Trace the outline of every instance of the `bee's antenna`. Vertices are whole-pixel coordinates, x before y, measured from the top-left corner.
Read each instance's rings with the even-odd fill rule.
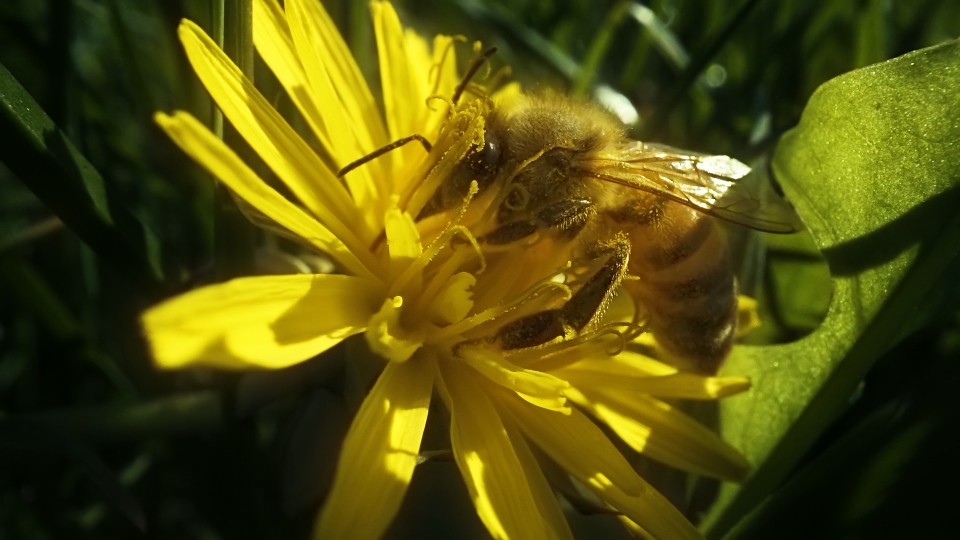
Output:
[[[486,50],[478,56],[472,61],[460,83],[456,86],[452,101],[455,105],[459,100],[468,84],[480,68],[491,56],[497,52],[497,48],[494,46]]]
[[[426,138],[418,134],[414,134],[395,141],[372,152],[348,164],[339,170],[336,177],[341,179],[344,175],[360,166],[373,160],[391,151],[401,147],[412,141],[417,141],[421,143],[427,153],[432,150],[432,146]]]

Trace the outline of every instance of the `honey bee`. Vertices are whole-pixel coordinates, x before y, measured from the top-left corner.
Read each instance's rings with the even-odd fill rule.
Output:
[[[477,239],[482,246],[508,246],[548,237],[559,245],[570,245],[573,258],[597,264],[562,307],[536,313],[509,323],[497,331],[496,340],[505,350],[533,347],[560,337],[575,334],[594,322],[621,283],[646,311],[646,326],[674,362],[701,373],[715,373],[732,346],[736,325],[736,288],[725,238],[714,217],[764,231],[784,233],[798,229],[785,202],[762,200],[737,184],[751,169],[727,156],[706,156],[631,140],[619,120],[598,106],[551,93],[515,97],[507,106],[491,107],[486,116],[484,145],[466,157],[417,215],[418,221],[447,210],[462,201],[472,180],[482,192],[500,184],[502,194],[493,228]],[[624,283],[627,274],[639,278]],[[510,175],[522,162],[527,165]]]
[[[520,95],[499,106],[489,102],[485,110],[484,144],[461,160],[416,216],[417,222],[454,208],[463,201],[473,181],[479,188],[478,196],[498,189],[492,226],[476,240],[489,249],[531,244],[547,238],[568,250],[578,265],[590,268],[562,306],[526,316],[502,326],[492,339],[505,350],[533,347],[580,332],[596,320],[621,284],[645,311],[645,324],[672,361],[684,368],[713,375],[731,349],[736,329],[736,287],[726,242],[715,218],[770,232],[786,233],[798,230],[791,211],[784,201],[764,201],[738,183],[751,169],[730,157],[701,155],[629,139],[621,122],[599,106],[552,93]],[[421,136],[411,136],[374,153],[378,155],[416,139],[429,151],[429,144]],[[369,156],[341,170],[341,174],[368,160]],[[639,278],[625,282],[627,274]],[[463,90],[462,82],[454,102]]]

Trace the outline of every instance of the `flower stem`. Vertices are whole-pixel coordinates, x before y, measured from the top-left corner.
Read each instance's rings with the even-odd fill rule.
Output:
[[[215,192],[214,205],[214,255],[216,278],[222,280],[254,273],[254,255],[257,236],[255,229],[239,211],[229,191],[219,184]],[[213,38],[249,80],[254,80],[252,25],[252,0],[212,0]],[[248,157],[252,155],[246,143],[235,129],[228,123],[224,123],[222,112],[214,107],[213,131],[250,164]]]

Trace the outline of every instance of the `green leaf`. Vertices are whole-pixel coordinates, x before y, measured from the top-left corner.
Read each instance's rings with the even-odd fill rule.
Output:
[[[111,197],[101,176],[4,66],[0,63],[0,134],[4,140],[0,147],[0,160],[13,172],[72,230],[97,253],[137,282],[156,283],[163,279],[158,239],[132,213]]]
[[[726,485],[702,526],[710,537],[719,537],[777,488],[826,426],[843,411],[855,389],[876,358],[899,340],[918,305],[960,248],[960,59],[960,42],[953,41],[846,74],[823,84],[812,97],[797,128],[785,135],[774,156],[774,171],[828,262],[833,280],[833,297],[827,317],[819,329],[798,342],[780,346],[737,348],[724,371],[752,375],[753,391],[722,402],[720,420],[725,437],[741,449],[757,468],[743,486]]]

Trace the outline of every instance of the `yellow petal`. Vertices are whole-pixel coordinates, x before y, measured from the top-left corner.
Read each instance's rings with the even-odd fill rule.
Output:
[[[636,390],[658,397],[665,398],[707,400],[717,399],[731,396],[749,390],[751,386],[751,380],[746,377],[704,377],[690,373],[676,373],[678,374],[662,377],[646,377],[640,379],[640,384],[636,385]]]
[[[496,402],[504,408],[515,421],[522,432],[534,442],[539,448],[573,476],[585,483],[592,481],[615,484],[627,494],[638,495],[643,487],[639,477],[627,461],[602,431],[579,410],[573,409],[571,414],[565,415],[531,406],[506,392],[500,392]]]
[[[436,363],[432,359],[418,358],[405,364],[388,363],[359,410],[344,441],[333,486],[319,517],[314,537],[318,539],[376,539],[382,535],[398,510],[415,468],[429,408]]]
[[[253,0],[253,37],[255,47],[289,95],[325,148],[331,148],[330,136],[323,120],[319,104],[309,92],[306,73],[298,57],[288,23],[281,7],[276,0]]]
[[[641,538],[648,538],[678,540],[702,540],[703,536],[672,504],[651,486],[641,479],[644,485],[643,491],[637,496],[631,496],[624,493],[617,486],[592,483],[586,484],[595,494],[636,524],[648,535]]]
[[[369,140],[373,150],[389,143],[379,109],[366,82],[347,45],[340,35],[335,24],[323,8],[322,3],[299,0],[286,2],[288,11],[294,3],[306,28],[310,28],[310,35],[323,42],[317,45],[318,58],[324,63],[323,68],[328,74],[349,117],[360,123],[369,135]]]
[[[494,539],[546,539],[553,532],[539,515],[540,504],[535,499],[523,466],[513,446],[497,411],[480,385],[476,384],[476,376],[469,370],[450,362],[444,362],[442,372],[451,407],[451,424],[450,435],[453,453],[479,516]]]
[[[426,100],[432,96],[451,98],[460,79],[457,73],[456,55],[453,45],[455,41],[451,36],[437,35],[434,39],[432,50],[432,59],[427,67],[428,72],[431,77],[427,85],[421,88],[427,93],[420,99]],[[417,125],[421,127],[425,136],[431,136],[439,130],[441,124],[447,119],[449,107],[447,103],[441,100],[432,100],[429,107],[423,107]]]
[[[418,107],[426,105],[419,101],[420,96],[415,78],[421,76],[426,78],[428,71],[412,74],[408,60],[406,48],[408,41],[395,11],[389,2],[373,1],[371,5],[378,50],[380,71],[389,137],[393,140],[410,135],[415,122]]]
[[[437,95],[447,97],[452,97],[460,80],[457,70],[456,52],[453,46],[456,40],[449,36],[435,35],[432,51],[433,57],[432,65],[435,66],[430,95]]]
[[[425,39],[418,35],[414,30],[407,28],[404,32],[403,38],[407,64],[413,91],[412,95],[422,102],[430,93],[430,81],[431,71],[436,69],[433,57]]]
[[[631,447],[653,459],[674,467],[703,475],[730,481],[742,481],[750,472],[751,466],[739,452],[713,432],[668,404],[648,396],[631,392],[620,392],[615,389],[579,387],[566,393],[568,397],[588,410],[607,425]]]
[[[389,270],[389,281],[395,284],[397,280],[423,252],[420,236],[415,223],[409,214],[398,209],[395,201],[391,201],[391,206],[387,211],[384,219],[386,239],[390,257]],[[408,283],[398,284],[403,287],[405,293],[408,287],[412,288],[411,294],[418,294],[422,287],[422,271],[418,271],[410,277]],[[401,291],[394,288],[394,294],[399,294]]]
[[[522,90],[520,84],[514,81],[507,84],[495,91],[491,97],[495,104],[501,107],[505,107],[509,106],[511,102],[521,96],[522,96]]]
[[[667,364],[653,359],[645,355],[629,350],[625,350],[610,358],[610,359],[621,367],[631,372],[636,376],[663,376],[673,374],[679,372],[676,368]]]
[[[361,213],[341,183],[321,160],[205,33],[195,24],[185,19],[179,26],[179,36],[193,68],[224,114],[257,153],[308,209],[357,255],[365,250],[374,236],[363,221]]]
[[[375,141],[362,109],[353,93],[362,94],[366,88],[365,83],[362,90],[347,87],[349,81],[338,68],[343,64],[353,64],[353,60],[320,2],[313,0],[287,0],[286,9],[292,37],[305,72],[311,95],[320,106],[324,124],[329,135],[327,149],[338,167],[342,167],[372,152],[387,143],[381,140]],[[389,171],[378,159],[347,174],[346,181],[359,207],[373,210],[366,215],[373,215],[380,209],[390,188],[387,182]],[[376,127],[381,122],[376,114],[371,119]],[[346,54],[346,60],[337,57]]]
[[[208,366],[228,368],[281,368],[306,360],[335,345],[347,336],[363,331],[379,300],[370,282],[356,277],[339,275],[286,275],[243,278],[195,290],[157,305],[144,313],[142,322],[156,362],[161,368],[180,368],[186,366]]]
[[[474,304],[472,297],[472,288],[476,283],[476,278],[473,274],[466,272],[459,272],[448,278],[436,300],[433,314],[437,323],[445,325],[452,324],[461,320],[469,313]]]
[[[556,376],[569,381],[572,385],[582,388],[601,388],[614,389],[625,394],[638,393],[667,398],[705,400],[717,399],[740,393],[749,389],[751,384],[749,378],[741,377],[708,377],[684,372],[663,376],[644,376],[640,377],[581,369],[572,368],[550,372]]]
[[[645,355],[629,350],[625,350],[614,357],[614,361],[629,367],[640,375],[655,376],[663,376],[679,372],[675,367],[653,359]]]
[[[653,536],[647,531],[625,516],[620,514],[617,518],[634,538],[646,539],[647,538],[653,538]]]
[[[504,417],[503,423],[521,466],[525,472],[532,493],[539,510],[538,515],[543,518],[550,531],[547,537],[562,539],[573,540],[573,535],[568,523],[559,505],[553,489],[544,474],[538,461],[529,447],[527,441],[514,424]]]
[[[404,30],[390,2],[373,1],[371,8],[377,42],[383,98],[390,138],[394,140],[414,134],[420,134],[433,141],[433,131],[440,123],[435,121],[428,127],[425,123],[426,118],[433,116],[426,101],[432,90],[430,83],[435,67],[425,41],[412,30]],[[409,173],[414,165],[423,161],[426,155],[420,145],[410,144],[390,153],[394,171]],[[437,109],[444,107],[429,105]],[[445,111],[441,113],[445,119]]]
[[[564,394],[569,385],[566,381],[545,373],[520,368],[506,360],[497,352],[484,348],[472,347],[462,349],[459,353],[469,366],[491,381],[511,391],[535,398],[532,402],[546,405],[551,409],[564,409],[568,411]]]
[[[411,334],[403,327],[400,318],[403,298],[398,296],[393,298],[385,300],[381,308],[370,320],[365,336],[371,351],[385,359],[394,362],[406,362],[423,345],[423,337]]]
[[[511,361],[521,366],[547,372],[553,372],[558,369],[581,367],[585,369],[590,369],[595,365],[610,369],[609,365],[614,364],[612,353],[617,351],[623,347],[623,339],[615,334],[600,334],[578,343],[571,341],[564,341],[539,348],[516,352],[510,355]],[[637,374],[621,367],[622,371],[629,371],[631,377]]]
[[[155,115],[156,121],[174,141],[192,158],[225,184],[241,198],[275,222],[319,249],[329,254],[351,272],[375,282],[378,278],[323,225],[278,193],[264,182],[227,146],[189,113],[177,110],[172,117],[161,112]]]

